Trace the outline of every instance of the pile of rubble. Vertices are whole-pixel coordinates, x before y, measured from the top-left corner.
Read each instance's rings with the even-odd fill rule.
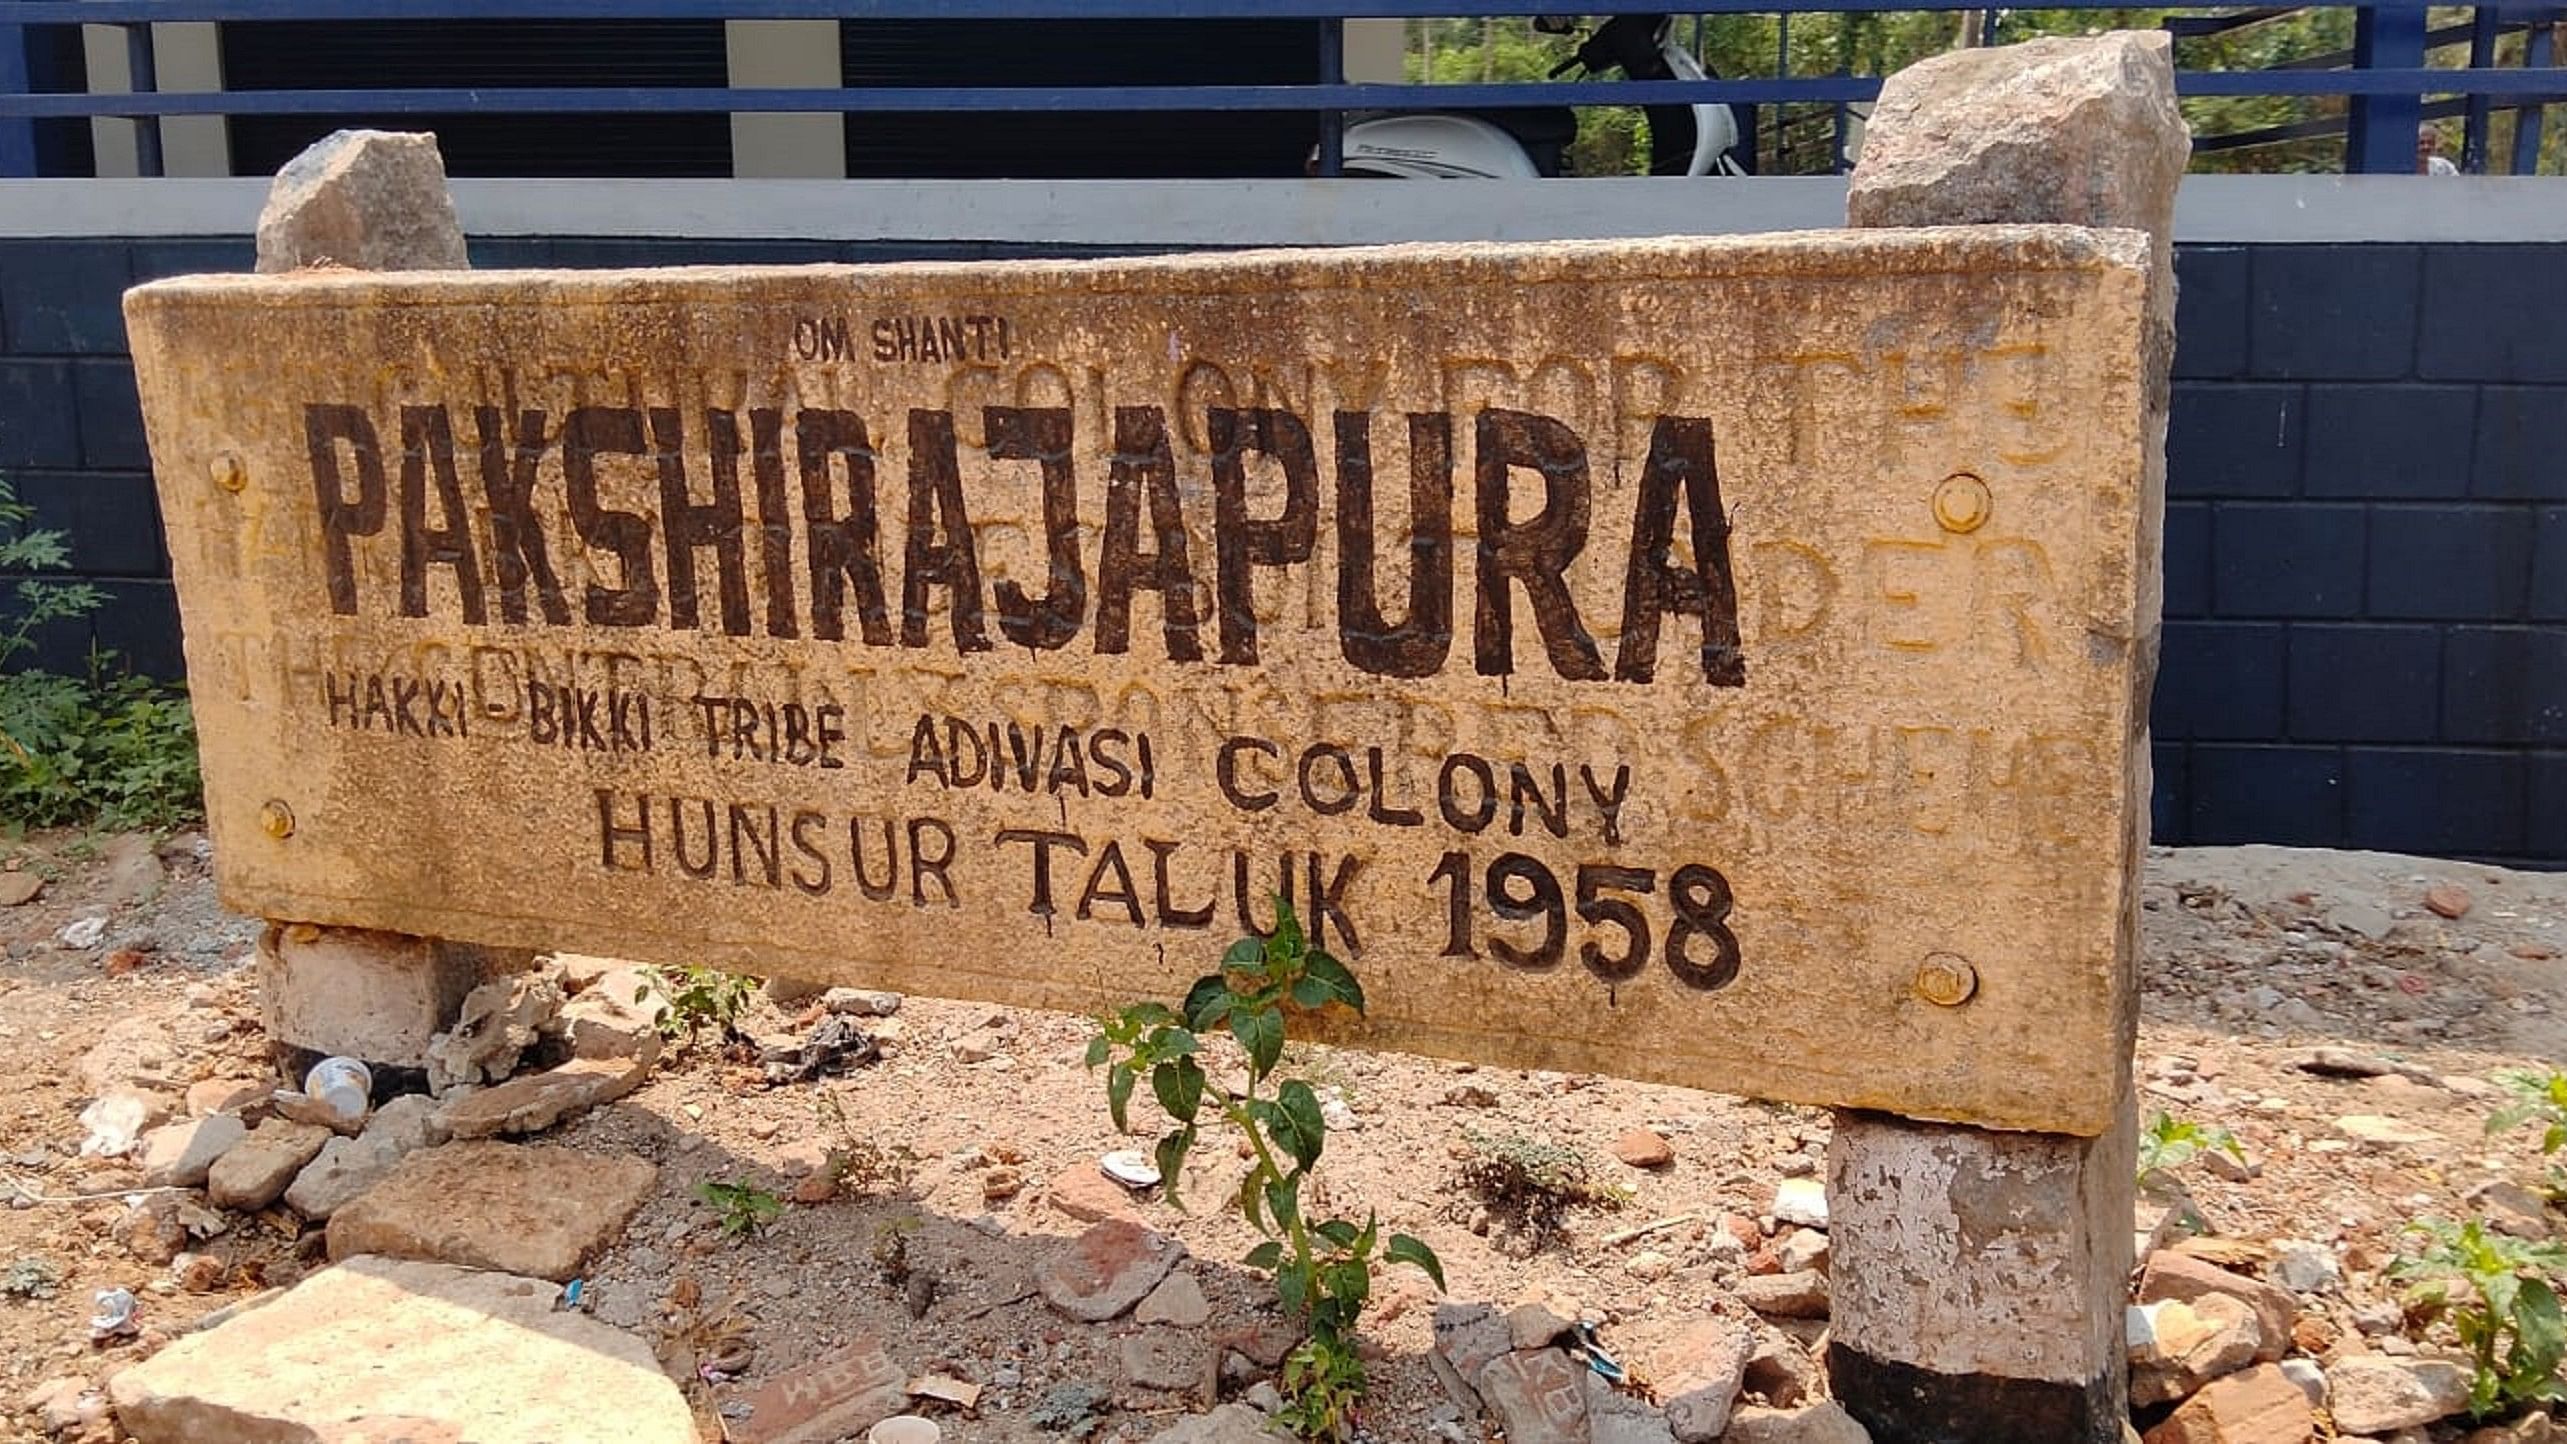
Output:
[[[103,1390],[124,1433],[146,1444],[274,1438],[289,1428],[370,1417],[423,1389],[418,1415],[451,1422],[504,1406],[520,1419],[534,1383],[569,1373],[639,1400],[640,1420],[662,1417],[666,1429],[590,1423],[541,1437],[694,1440],[690,1409],[642,1341],[577,1314],[551,1314],[562,1288],[651,1195],[657,1173],[651,1164],[514,1141],[639,1088],[660,1055],[663,1002],[634,967],[565,955],[476,987],[426,1049],[425,1092],[336,1098],[275,1088],[248,1072],[187,1079],[166,1022],[138,1017],[116,1025],[81,1061],[81,1078],[97,1095],[83,1112],[84,1152],[103,1168],[105,1230],[140,1261],[169,1268],[166,1294],[225,1292],[238,1280],[210,1243],[254,1220],[286,1238],[311,1241],[334,1267],[248,1297],[174,1330],[159,1323],[156,1291],[101,1293],[97,1342],[133,1341],[146,1359],[110,1373]],[[460,1346],[507,1359],[531,1386],[508,1404],[439,1395],[437,1358]],[[48,1379],[26,1401],[57,1435],[110,1438],[101,1392],[83,1378]],[[199,983],[189,1001],[219,1016],[222,990]],[[477,1368],[472,1388],[486,1394],[494,1381]]]
[[[131,1154],[150,1193],[146,1210],[174,1253],[215,1209],[254,1213],[280,1203],[305,1220],[330,1224],[333,1257],[369,1250],[342,1246],[340,1239],[368,1237],[365,1221],[378,1210],[355,1207],[399,1179],[404,1193],[441,1171],[447,1145],[534,1134],[640,1086],[661,1052],[657,1020],[667,1006],[632,967],[562,956],[522,974],[493,979],[470,993],[454,1026],[436,1036],[427,1049],[426,1093],[397,1094],[376,1106],[345,1107],[244,1076],[177,1083],[147,1024],[118,1031],[94,1049],[83,1071],[101,1091],[81,1118],[91,1131],[83,1151],[106,1159]]]

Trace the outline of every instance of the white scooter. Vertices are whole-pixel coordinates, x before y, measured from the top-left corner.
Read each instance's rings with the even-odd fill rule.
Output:
[[[1536,178],[1562,175],[1564,151],[1577,132],[1575,114],[1568,106],[1384,114],[1350,119],[1343,136],[1342,171],[1349,177],[1436,179],[1465,178]],[[1556,77],[1577,69],[1592,75],[1619,71],[1633,80],[1710,79],[1702,64],[1674,39],[1668,14],[1633,13],[1612,16],[1551,74]],[[1653,175],[1744,175],[1746,170],[1730,152],[1739,142],[1739,125],[1726,105],[1647,106]]]

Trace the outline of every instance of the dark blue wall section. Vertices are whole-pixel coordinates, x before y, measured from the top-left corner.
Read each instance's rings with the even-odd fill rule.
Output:
[[[2567,447],[2558,443],[2567,394],[2567,289],[2545,283],[2567,264],[2567,245],[2184,245],[2169,463],[2164,644],[2155,707],[2155,836],[2163,843],[2273,842],[2452,854],[2567,867]],[[47,524],[71,530],[75,570],[104,584],[110,600],[88,627],[47,638],[45,665],[76,668],[94,644],[165,675],[179,669],[176,622],[116,298],[124,285],[164,275],[249,268],[246,238],[0,242],[0,467]],[[508,239],[476,241],[472,259],[481,267],[957,259],[1072,252],[976,243],[890,247],[857,242]]]
[[[2155,708],[2158,840],[2182,844],[2263,841],[2449,854],[2567,867],[2567,448],[2558,443],[2567,400],[2567,295],[2536,281],[2567,262],[2567,245],[2381,245],[2180,247],[2179,340],[2169,450],[2166,628]]]

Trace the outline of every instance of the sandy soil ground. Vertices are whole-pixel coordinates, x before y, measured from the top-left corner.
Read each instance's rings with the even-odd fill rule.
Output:
[[[1046,1198],[1056,1179],[1092,1186],[1095,1159],[1117,1146],[1098,1080],[1080,1066],[1092,1023],[1074,1017],[913,998],[876,1029],[883,1060],[822,1084],[769,1088],[709,1045],[677,1053],[642,1090],[555,1131],[546,1141],[658,1163],[659,1192],[589,1275],[588,1308],[650,1338],[713,1422],[736,1392],[871,1332],[912,1372],[946,1371],[986,1386],[976,1417],[948,1419],[949,1440],[1049,1440],[1036,1407],[1065,1382],[1118,1393],[1113,1328],[1066,1321],[1028,1289],[1041,1250],[1082,1227]],[[2567,1059],[2567,878],[2389,856],[2251,848],[2157,851],[2148,862],[2140,1071],[2144,1109],[2233,1130],[2253,1168],[2180,1170],[2206,1226],[2250,1256],[2282,1239],[2328,1245],[2346,1269],[2320,1314],[2344,1338],[2393,1293],[2382,1274],[2411,1218],[2464,1216],[2478,1184],[2540,1177],[2532,1134],[2486,1135],[2495,1073]],[[54,1281],[45,1297],[0,1297],[0,1407],[52,1377],[98,1378],[226,1301],[318,1267],[318,1235],[280,1207],[186,1246],[217,1261],[181,1279],[149,1239],[128,1165],[79,1156],[104,1040],[167,1038],[183,1078],[257,1074],[267,1058],[246,965],[254,929],[214,905],[201,840],[107,849],[54,837],[21,845],[6,865],[49,877],[41,896],[0,916],[0,1269]],[[1424,1237],[1442,1253],[1454,1297],[1506,1304],[1533,1297],[1600,1319],[1606,1342],[1636,1357],[1702,1309],[1725,1308],[1741,1270],[1773,1267],[1772,1201],[1782,1180],[1824,1171],[1826,1114],[1662,1087],[1339,1051],[1297,1050],[1290,1062],[1343,1103],[1327,1166],[1338,1207]],[[1536,1247],[1460,1186],[1472,1136],[1516,1135],[1578,1150],[1621,1204],[1582,1210]],[[1380,1352],[1367,1432],[1386,1441],[1464,1436],[1427,1367],[1432,1291],[1401,1280],[1368,1326]],[[1187,1214],[1153,1201],[1143,1212],[1192,1250],[1219,1329],[1267,1319],[1265,1281],[1233,1265],[1254,1240],[1225,1201],[1245,1164],[1217,1152],[1190,1179]],[[820,1150],[854,1143],[879,1149],[891,1166],[875,1188],[792,1208],[758,1238],[726,1240],[693,1192],[702,1180],[747,1181],[786,1195]],[[91,1291],[118,1285],[142,1295],[142,1340],[92,1345]],[[2321,1045],[2386,1057],[2400,1070],[2356,1081],[2300,1068]],[[1673,1164],[1646,1171],[1616,1161],[1613,1141],[1645,1126],[1671,1142]],[[2337,1119],[2387,1114],[2430,1136],[2387,1147],[2346,1138]],[[1176,1412],[1107,1404],[1097,1438],[1146,1438]],[[2432,885],[2458,885],[2468,909],[2445,919],[2423,905]],[[94,946],[64,944],[61,929],[87,916],[106,923]],[[793,1012],[760,1001],[750,1030],[785,1031]],[[1735,1215],[1763,1241],[1745,1260],[1726,1241]],[[0,1417],[0,1438],[42,1438],[32,1415]]]

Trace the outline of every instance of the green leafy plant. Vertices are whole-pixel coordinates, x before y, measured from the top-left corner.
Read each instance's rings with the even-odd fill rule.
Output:
[[[9,613],[0,617],[0,666],[5,666],[32,645],[41,629],[53,622],[80,618],[94,610],[104,599],[100,589],[88,584],[29,579],[12,584]],[[0,477],[0,572],[28,573],[58,570],[69,564],[67,534],[55,529],[29,529],[24,524],[33,517],[33,508],[17,499],[12,484]]]
[[[693,1041],[700,1031],[711,1029],[724,1041],[737,1036],[737,1020],[747,1007],[756,985],[752,979],[711,968],[691,966],[645,968],[643,985],[636,989],[634,1002],[645,1003],[655,991],[669,1005],[656,1022],[664,1038]]]
[[[1402,1233],[1381,1234],[1377,1219],[1309,1218],[1302,1210],[1304,1194],[1325,1147],[1326,1125],[1318,1093],[1305,1078],[1275,1078],[1291,1022],[1340,1007],[1361,1015],[1365,996],[1346,966],[1306,938],[1287,900],[1279,897],[1273,934],[1240,939],[1225,952],[1218,971],[1195,981],[1178,1009],[1154,1002],[1135,1003],[1106,1018],[1086,1054],[1089,1068],[1106,1067],[1108,1108],[1117,1127],[1129,1130],[1129,1102],[1143,1077],[1174,1126],[1157,1141],[1155,1156],[1169,1199],[1180,1207],[1178,1181],[1207,1116],[1239,1130],[1252,1160],[1235,1197],[1236,1207],[1265,1240],[1247,1254],[1245,1264],[1270,1274],[1283,1307],[1306,1325],[1309,1334],[1286,1358],[1279,1385],[1287,1403],[1277,1418],[1307,1439],[1346,1439],[1368,1382],[1354,1332],[1372,1293],[1376,1264],[1409,1263],[1443,1288],[1441,1263],[1426,1243]],[[1203,1039],[1225,1029],[1247,1055],[1246,1085],[1237,1097],[1211,1088],[1200,1055]]]
[[[33,577],[11,583],[0,611],[0,760],[0,815],[21,826],[96,825],[117,830],[175,825],[201,814],[201,789],[192,714],[182,693],[120,669],[111,653],[93,651],[85,678],[17,667],[45,627],[89,615],[104,599],[98,587]],[[60,530],[27,528],[33,511],[0,479],[0,573],[53,571],[69,563],[68,543]]]
[[[2242,1165],[2247,1160],[2243,1148],[2226,1128],[2177,1119],[2161,1109],[2153,1115],[2138,1138],[2137,1177],[2144,1181],[2182,1166],[2206,1152],[2216,1151],[2228,1155]]]
[[[715,1210],[722,1232],[728,1237],[739,1239],[761,1233],[781,1216],[785,1206],[783,1200],[773,1193],[745,1183],[707,1180],[697,1184],[695,1197]]]
[[[2489,1134],[2509,1131],[2528,1122],[2541,1128],[2540,1150],[2544,1156],[2555,1156],[2567,1147],[2567,1070],[2553,1070],[2545,1074],[2530,1070],[2513,1070],[2498,1074],[2495,1080],[2513,1099],[2491,1115],[2486,1126]],[[2567,1196],[2567,1171],[2554,1165],[2549,1171],[2545,1187],[2553,1197]]]
[[[2391,1264],[2391,1276],[2411,1283],[2407,1297],[2408,1313],[2424,1321],[2446,1318],[2473,1362],[2470,1410],[2478,1418],[2533,1404],[2567,1401],[2567,1381],[2560,1372],[2567,1355],[2567,1325],[2553,1281],[2567,1271],[2567,1245],[2522,1240],[2488,1230],[2480,1220],[2457,1225],[2431,1220],[2410,1225],[2409,1232],[2423,1242]]]

